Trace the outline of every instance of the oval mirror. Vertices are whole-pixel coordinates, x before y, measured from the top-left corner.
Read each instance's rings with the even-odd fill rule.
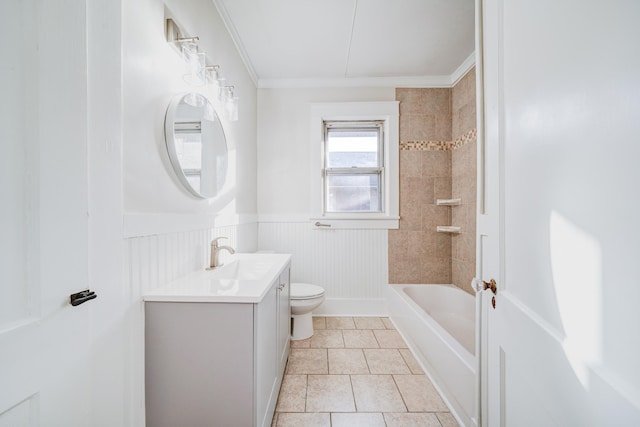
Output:
[[[174,170],[179,180],[189,192],[198,197],[205,198],[215,197],[220,191],[225,183],[228,163],[226,138],[219,118],[211,102],[203,95],[196,93],[188,93],[175,97],[168,107],[165,119],[165,140],[170,160]]]

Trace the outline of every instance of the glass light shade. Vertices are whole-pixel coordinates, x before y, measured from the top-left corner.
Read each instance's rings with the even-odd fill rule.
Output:
[[[229,121],[238,121],[238,97],[232,95],[225,100],[225,109],[227,117]]]
[[[195,55],[190,57],[190,61],[186,65],[187,70],[187,74],[185,74],[184,79],[188,84],[195,86],[201,86],[205,84],[206,78],[206,53],[202,52],[199,52]]]

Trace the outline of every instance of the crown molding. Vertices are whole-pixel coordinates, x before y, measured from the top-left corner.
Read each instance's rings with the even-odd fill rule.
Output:
[[[451,80],[450,76],[403,76],[399,77],[358,77],[295,79],[259,79],[258,84],[258,88],[315,88],[338,87],[401,87],[424,88],[447,87],[451,87]]]
[[[251,61],[243,45],[236,29],[222,0],[213,0],[214,5],[227,29],[236,48],[240,56],[251,79],[256,87],[258,86],[259,79]]]
[[[476,55],[474,50],[462,63],[450,76],[451,83],[450,86],[452,87],[456,85],[475,65],[476,61]]]
[[[386,77],[355,77],[323,78],[258,79],[257,88],[264,89],[304,88],[375,87],[414,88],[449,88],[454,86],[475,64],[475,51],[463,61],[463,62],[451,75],[429,76],[408,76]]]

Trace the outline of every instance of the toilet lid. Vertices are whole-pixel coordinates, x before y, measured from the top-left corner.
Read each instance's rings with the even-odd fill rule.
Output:
[[[308,299],[317,297],[323,295],[325,291],[322,287],[316,285],[304,283],[292,283],[290,290],[290,299]]]

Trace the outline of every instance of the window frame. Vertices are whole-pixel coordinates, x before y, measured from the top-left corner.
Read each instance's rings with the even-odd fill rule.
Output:
[[[333,228],[356,229],[397,229],[399,217],[399,154],[398,147],[399,103],[395,101],[383,102],[311,103],[310,150],[310,196],[310,219],[314,225],[317,221]],[[379,152],[382,157],[380,186],[381,212],[327,212],[326,207],[326,123],[375,123],[380,123],[381,138]]]
[[[361,121],[323,121],[324,134],[323,141],[323,158],[324,162],[323,177],[323,212],[336,214],[345,213],[381,213],[384,209],[385,194],[384,187],[385,170],[384,163],[385,156],[384,143],[384,122],[380,121],[363,120]],[[334,175],[341,175],[345,176],[352,175],[366,175],[369,174],[377,174],[379,178],[378,181],[378,204],[379,210],[375,211],[329,211],[328,202],[329,176]],[[344,132],[368,131],[375,130],[377,135],[377,151],[378,165],[375,167],[358,167],[360,166],[338,168],[338,167],[328,167],[328,155],[329,133],[333,130]]]

